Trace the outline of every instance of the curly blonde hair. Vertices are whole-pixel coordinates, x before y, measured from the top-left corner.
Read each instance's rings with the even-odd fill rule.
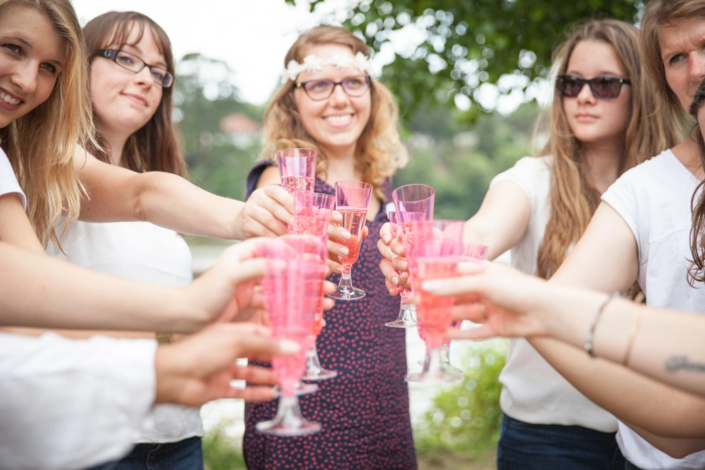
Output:
[[[606,19],[588,21],[574,29],[567,40],[554,53],[554,63],[558,64],[558,74],[565,74],[572,52],[580,41],[597,41],[610,45],[614,50],[631,82],[631,87],[624,87],[623,92],[631,92],[631,117],[623,139],[623,155],[619,165],[619,174],[658,154],[678,141],[679,134],[673,121],[669,119],[662,102],[654,92],[654,84],[643,70],[638,49],[638,30],[633,26],[617,20]],[[557,94],[552,103],[550,128],[551,136],[541,154],[553,156],[553,188],[551,194],[551,213],[537,257],[537,275],[546,279],[550,278],[563,262],[571,244],[577,242],[587,227],[600,201],[600,193],[591,186],[585,177],[583,146],[570,129],[561,98]]]
[[[88,86],[85,47],[80,25],[69,0],[0,0],[0,12],[12,5],[35,9],[46,17],[64,42],[63,67],[52,92],[47,100],[0,131],[0,142],[10,161],[28,201],[27,213],[40,240],[45,246],[50,239],[58,244],[58,238],[54,227],[64,215],[63,231],[79,216],[81,199],[84,192],[73,166],[73,158],[77,144],[86,145],[93,137],[94,130]]]
[[[400,139],[398,129],[398,109],[395,99],[387,87],[376,80],[372,80],[370,89],[372,106],[370,119],[357,142],[355,153],[357,167],[362,173],[364,182],[372,184],[376,196],[382,200],[386,199],[382,191],[382,186],[386,180],[407,163],[408,155]],[[294,81],[288,80],[276,92],[265,113],[264,124],[265,144],[261,156],[262,160],[274,160],[276,150],[295,147],[315,149],[318,153],[317,168],[317,175],[327,175],[327,157],[315,140],[303,127],[293,95]],[[340,27],[321,25],[301,34],[288,51],[284,61],[285,66],[292,60],[303,63],[309,46],[323,44],[337,44],[350,48],[353,54],[360,52],[369,57],[370,51],[365,43],[349,31]]]

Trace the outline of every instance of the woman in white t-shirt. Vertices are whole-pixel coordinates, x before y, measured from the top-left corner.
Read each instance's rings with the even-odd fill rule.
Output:
[[[511,249],[511,264],[523,272],[549,278],[559,267],[567,254],[586,228],[603,192],[626,170],[640,163],[644,157],[662,150],[674,142],[677,133],[656,111],[651,100],[652,86],[642,72],[638,52],[636,27],[615,20],[589,21],[577,28],[555,54],[558,75],[551,117],[551,137],[540,158],[522,158],[514,167],[494,179],[479,212],[466,223],[466,240],[489,246],[488,259],[493,259]],[[498,447],[498,469],[603,469],[623,465],[614,437],[617,424],[615,418],[582,395],[562,377],[523,339],[512,339],[506,363],[500,378],[503,386],[500,402],[504,415]],[[393,284],[400,259],[382,262],[381,267]],[[390,258],[389,248],[382,241],[379,248]],[[397,241],[392,248],[403,252]]]

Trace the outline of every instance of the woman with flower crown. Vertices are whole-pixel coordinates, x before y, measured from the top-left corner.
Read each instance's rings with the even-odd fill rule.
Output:
[[[304,418],[323,423],[322,431],[305,437],[272,437],[256,432],[255,424],[275,417],[275,403],[247,406],[244,445],[245,458],[249,469],[317,468],[354,469],[413,469],[417,467],[410,422],[408,392],[404,378],[406,373],[405,331],[383,326],[396,318],[400,304],[384,289],[384,278],[377,267],[382,258],[375,246],[380,227],[388,221],[384,208],[391,199],[391,178],[397,168],[406,162],[407,156],[398,136],[397,108],[392,95],[384,85],[370,78],[369,50],[365,43],[344,28],[321,25],[301,35],[287,52],[285,82],[274,96],[265,114],[265,145],[261,160],[248,175],[248,193],[267,185],[281,183],[273,158],[277,149],[295,147],[313,148],[318,152],[316,191],[333,194],[336,181],[357,180],[371,184],[374,188],[367,219],[369,237],[363,240],[355,270],[355,285],[366,292],[366,298],[349,302],[339,302],[326,316],[326,325],[316,342],[323,368],[338,371],[338,377],[318,382],[319,392],[300,397]]]

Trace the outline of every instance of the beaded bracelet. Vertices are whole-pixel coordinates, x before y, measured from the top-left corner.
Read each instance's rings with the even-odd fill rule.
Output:
[[[607,305],[614,297],[619,295],[619,292],[611,292],[607,297],[600,306],[588,332],[587,336],[585,341],[584,348],[590,357],[594,358],[595,356],[593,352],[593,344],[596,327]]]

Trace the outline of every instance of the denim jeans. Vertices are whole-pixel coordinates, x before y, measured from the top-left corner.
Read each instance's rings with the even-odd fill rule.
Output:
[[[625,470],[625,462],[615,440],[615,433],[605,433],[577,426],[547,425],[528,424],[514,419],[504,414],[501,426],[497,455],[497,470]]]
[[[162,444],[137,444],[130,453],[121,460],[107,463],[94,467],[88,470],[204,470],[202,445],[200,437],[193,437],[178,442]]]

